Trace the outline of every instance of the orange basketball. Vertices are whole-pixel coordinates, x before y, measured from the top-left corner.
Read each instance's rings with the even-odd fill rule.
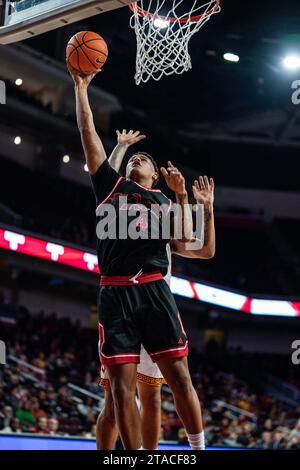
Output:
[[[96,33],[88,31],[81,31],[73,36],[68,43],[66,51],[66,59],[68,64],[75,70],[84,74],[87,74],[98,71],[105,64],[108,54],[108,48],[104,39]]]

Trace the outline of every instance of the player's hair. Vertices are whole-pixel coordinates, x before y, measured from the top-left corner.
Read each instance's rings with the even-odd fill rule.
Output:
[[[154,158],[148,153],[144,151],[137,151],[129,158],[131,158],[136,155],[142,155],[147,157],[152,163],[156,173],[157,173],[158,177],[158,178],[153,182],[152,187],[154,187],[158,184],[160,172],[159,174],[159,168]]]

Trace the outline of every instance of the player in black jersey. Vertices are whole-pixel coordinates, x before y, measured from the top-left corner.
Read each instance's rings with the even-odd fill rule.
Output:
[[[98,295],[100,346],[101,361],[107,368],[114,401],[116,418],[122,441],[125,449],[139,449],[141,445],[141,422],[135,399],[137,362],[139,363],[141,343],[145,347],[152,360],[157,363],[172,391],[177,411],[186,429],[190,442],[196,443],[204,438],[200,405],[192,383],[187,364],[188,342],[175,301],[167,284],[163,278],[168,269],[166,244],[170,241],[162,237],[148,238],[153,226],[152,219],[156,217],[157,222],[156,233],[161,234],[163,218],[171,212],[172,203],[159,189],[152,188],[159,176],[155,162],[147,154],[139,153],[131,158],[126,169],[126,178],[122,177],[109,165],[104,148],[95,128],[88,98],[88,86],[94,75],[84,76],[71,71],[75,84],[77,120],[86,159],[97,203],[97,243],[98,259],[101,270],[100,286]],[[168,161],[168,168],[161,171],[170,189],[174,191],[179,208],[180,221],[184,229],[179,240],[186,243],[192,239],[192,221],[184,179],[178,170]],[[129,236],[122,231],[125,221],[128,233],[134,226],[140,237]],[[138,218],[132,216],[132,209],[138,207],[140,211]],[[106,217],[105,210],[110,211],[113,217]]]
[[[141,404],[140,408],[142,427],[142,438],[143,448],[147,450],[153,450],[157,449],[161,431],[161,388],[164,381],[162,374],[157,365],[151,359],[142,346],[137,373],[137,392]],[[197,233],[197,237],[192,244],[185,244],[173,239],[167,248],[169,263],[168,275],[164,278],[170,287],[172,266],[172,254],[192,259],[210,259],[214,257],[215,249],[214,206],[214,180],[205,176],[195,180],[192,188],[194,197],[196,201],[198,210],[202,211],[202,215],[205,222]],[[113,450],[116,444],[118,433],[115,417],[113,399],[105,367],[101,365],[101,375],[99,384],[105,389],[105,404],[98,417],[96,426],[97,450]],[[118,142],[109,159],[109,163],[115,170],[119,171],[128,150],[132,145],[145,138],[145,136],[141,136],[139,131],[128,131],[124,128],[122,132],[116,130]],[[192,450],[204,450],[204,442],[191,442]]]

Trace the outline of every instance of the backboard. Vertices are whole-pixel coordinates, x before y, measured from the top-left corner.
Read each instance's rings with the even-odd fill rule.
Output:
[[[111,10],[123,7],[128,5],[131,2],[127,0],[19,0],[15,1],[7,0],[0,0],[0,44],[7,44],[23,40],[68,24]]]

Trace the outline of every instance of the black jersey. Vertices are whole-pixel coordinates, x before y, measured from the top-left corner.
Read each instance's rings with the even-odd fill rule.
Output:
[[[96,173],[91,178],[97,204],[96,214],[97,224],[96,230],[97,234],[97,248],[98,262],[101,269],[101,274],[105,276],[118,276],[135,275],[140,272],[149,273],[159,271],[164,277],[168,271],[168,259],[166,251],[166,245],[171,240],[162,235],[162,222],[165,216],[170,213],[172,202],[158,189],[148,189],[133,181],[120,176],[110,165],[106,159]],[[138,238],[131,239],[127,233],[124,238],[124,223],[127,228],[136,224],[136,230],[139,234]],[[115,211],[115,217],[110,219],[104,209],[108,203]],[[156,232],[155,238],[150,236]],[[153,229],[154,222],[157,227]]]

